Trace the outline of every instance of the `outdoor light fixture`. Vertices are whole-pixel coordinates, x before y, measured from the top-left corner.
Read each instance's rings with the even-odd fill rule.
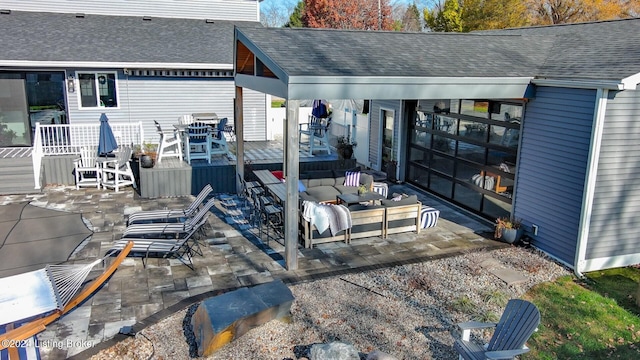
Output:
[[[73,75],[69,75],[67,81],[67,88],[69,93],[74,93],[75,91],[75,80]]]

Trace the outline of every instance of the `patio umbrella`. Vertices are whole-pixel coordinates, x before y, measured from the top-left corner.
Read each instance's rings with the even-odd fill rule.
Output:
[[[0,206],[0,278],[43,268],[48,264],[56,264],[66,261],[79,244],[92,234],[83,221],[81,214],[61,211],[37,207],[26,202]]]
[[[105,156],[118,148],[118,145],[112,130],[108,122],[108,119],[105,113],[102,113],[100,119],[99,141],[98,146],[98,156]]]

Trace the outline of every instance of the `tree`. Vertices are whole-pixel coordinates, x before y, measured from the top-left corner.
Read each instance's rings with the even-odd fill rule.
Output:
[[[409,5],[406,10],[402,19],[402,30],[410,32],[418,32],[422,30],[422,27],[420,23],[420,13],[416,4],[414,3]]]
[[[462,32],[462,25],[461,10],[457,0],[445,0],[444,5],[438,3],[432,10],[424,9],[424,16],[427,26],[433,31],[442,32]]]
[[[467,32],[476,30],[497,29],[520,27],[528,25],[528,10],[525,3],[520,0],[464,0],[462,11],[462,31]]]
[[[317,28],[351,29],[372,30],[392,30],[391,8],[388,4],[388,0],[379,0],[378,2],[369,0],[305,0],[303,16],[302,17],[304,25],[308,27]]]
[[[304,26],[302,16],[303,18],[304,8],[305,8],[304,4],[304,0],[300,0],[297,4],[289,18],[289,21],[283,26],[286,27],[302,27]]]
[[[591,21],[617,19],[637,16],[640,9],[640,3],[636,0],[527,0],[528,6],[531,10],[531,23],[537,25],[558,24]]]

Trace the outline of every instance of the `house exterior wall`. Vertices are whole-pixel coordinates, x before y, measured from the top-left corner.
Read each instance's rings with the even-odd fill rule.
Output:
[[[381,115],[381,109],[394,111],[394,142],[393,147],[397,160],[397,151],[399,142],[401,112],[401,101],[397,100],[372,100],[370,108],[369,137],[369,150],[368,165],[372,168],[378,170],[386,171],[386,169],[381,169],[382,161],[380,152],[382,141],[381,129],[383,125]]]
[[[586,266],[585,271],[635,264],[640,262],[640,239],[637,235],[638,214],[640,210],[640,145],[637,140],[640,136],[640,91],[628,91],[610,92],[607,104],[597,174],[588,238],[585,256]]]
[[[586,174],[596,97],[596,90],[537,87],[535,98],[527,104],[521,134],[521,143],[514,201],[514,216],[523,220],[524,225],[529,228],[533,224],[538,225],[538,235],[532,235],[532,244],[562,262],[570,266],[574,265]]]
[[[259,21],[259,11],[258,0],[183,0],[179,1],[171,0],[113,0],[109,1],[89,0],[78,1],[74,0],[3,0],[1,8],[19,11],[54,12],[59,13],[82,13],[104,15],[139,16],[151,16],[175,18],[210,19],[248,21]]]
[[[111,122],[142,122],[145,140],[155,142],[159,140],[153,120],[158,121],[164,129],[172,130],[181,115],[196,113],[208,113],[215,112],[219,118],[228,117],[228,124],[234,124],[234,106],[235,86],[232,78],[182,78],[138,77],[128,76],[118,69],[117,80],[118,108],[79,109],[79,92],[67,93],[69,118],[69,124],[95,123],[103,112],[108,116]],[[266,114],[266,95],[247,89],[244,94],[245,140],[264,140],[264,121]],[[75,74],[75,69],[70,69],[68,73]],[[256,130],[261,125],[262,131]]]

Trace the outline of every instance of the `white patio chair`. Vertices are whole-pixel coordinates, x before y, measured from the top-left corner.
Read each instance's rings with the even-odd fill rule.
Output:
[[[189,125],[194,122],[194,118],[192,115],[188,114],[187,114],[179,117],[178,122],[181,125]]]
[[[78,189],[82,186],[86,186],[100,188],[101,184],[101,169],[97,161],[97,147],[82,147],[80,150],[80,158],[74,159],[74,169],[76,185],[76,189]]]
[[[210,165],[211,161],[211,151],[209,146],[211,137],[211,127],[207,124],[199,122],[194,122],[187,127],[188,146],[185,146],[187,161],[190,165],[193,160],[202,159],[206,160]]]
[[[159,134],[160,138],[158,145],[157,156],[157,163],[160,164],[163,158],[173,157],[177,157],[181,161],[183,160],[182,147],[182,143],[181,138],[175,129],[172,137],[164,132],[161,126],[158,122],[154,120],[158,134]]]
[[[136,181],[130,163],[132,151],[131,147],[122,147],[118,152],[116,157],[111,160],[104,161],[102,171],[102,186],[106,188],[113,188],[117,193],[120,188],[130,185],[135,189],[137,188]]]

